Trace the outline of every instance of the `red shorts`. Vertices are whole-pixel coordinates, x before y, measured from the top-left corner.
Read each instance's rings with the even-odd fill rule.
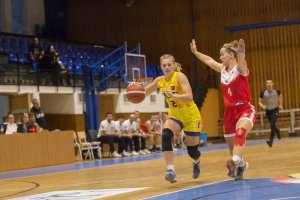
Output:
[[[256,119],[256,110],[253,105],[246,103],[244,104],[231,107],[225,107],[224,114],[224,137],[231,137],[235,135],[236,126],[238,122],[242,119],[246,119],[250,121],[252,124],[252,128],[255,123]]]

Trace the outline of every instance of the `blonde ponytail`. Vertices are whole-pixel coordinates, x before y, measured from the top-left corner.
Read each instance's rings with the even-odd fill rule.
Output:
[[[234,54],[234,57],[237,59],[238,58],[237,51],[236,51],[238,47],[238,42],[239,41],[235,40],[229,43],[225,43],[222,48],[226,48],[225,49],[229,54],[230,52]]]
[[[175,62],[176,68],[176,70],[174,71],[180,72],[182,69],[181,64],[177,62]]]

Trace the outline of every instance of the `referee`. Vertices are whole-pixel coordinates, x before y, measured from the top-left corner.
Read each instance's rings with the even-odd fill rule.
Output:
[[[266,111],[266,114],[269,121],[271,127],[271,131],[270,138],[266,143],[271,147],[272,147],[275,134],[277,135],[278,139],[281,139],[280,132],[280,130],[276,127],[276,123],[279,112],[279,110],[283,110],[282,103],[282,96],[281,92],[277,89],[273,89],[273,82],[271,79],[267,79],[266,82],[266,89],[261,92],[260,95],[259,101],[259,105],[262,109]]]

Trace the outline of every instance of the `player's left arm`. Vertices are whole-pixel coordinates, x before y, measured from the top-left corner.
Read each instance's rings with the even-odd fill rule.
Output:
[[[249,74],[248,73],[247,63],[245,59],[245,43],[243,39],[240,39],[239,42],[238,48],[236,49],[238,56],[238,65],[237,67],[240,73],[245,76]]]
[[[193,96],[191,87],[187,78],[185,74],[181,73],[178,73],[177,80],[177,81],[180,85],[184,91],[186,93],[182,94],[175,94],[173,93],[169,90],[165,90],[164,93],[170,97],[174,99],[180,100],[185,102],[189,102],[193,100]]]

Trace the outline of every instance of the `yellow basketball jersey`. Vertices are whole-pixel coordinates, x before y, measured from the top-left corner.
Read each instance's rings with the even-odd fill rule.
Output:
[[[186,108],[191,106],[195,104],[194,103],[193,101],[188,102],[180,101],[182,100],[177,100],[167,96],[167,95],[162,92],[166,89],[168,89],[174,93],[172,94],[184,94],[185,92],[177,81],[178,72],[175,71],[169,81],[166,81],[165,77],[163,76],[158,83],[158,87],[160,91],[163,95],[165,99],[168,104],[170,109],[177,109]]]

